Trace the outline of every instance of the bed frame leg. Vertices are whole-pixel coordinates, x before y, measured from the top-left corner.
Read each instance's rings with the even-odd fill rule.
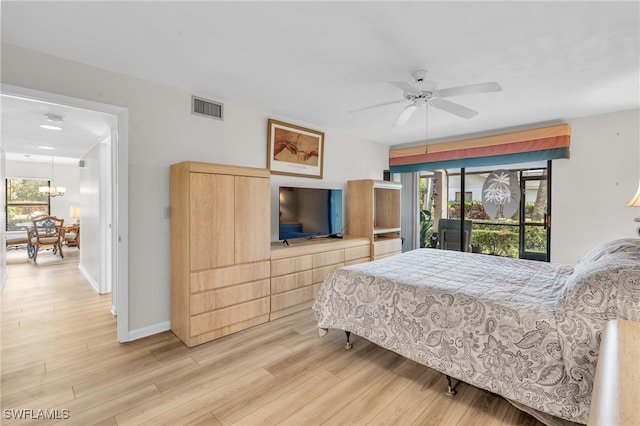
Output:
[[[445,376],[447,380],[447,389],[446,394],[450,396],[454,396],[456,393],[456,391],[452,385],[452,380],[450,376],[449,375],[445,375]]]
[[[350,338],[351,332],[347,331],[345,331],[347,341],[345,346],[345,350],[348,350],[352,348],[352,343],[351,345]]]

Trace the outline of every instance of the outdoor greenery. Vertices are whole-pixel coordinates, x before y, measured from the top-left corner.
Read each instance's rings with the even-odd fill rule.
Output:
[[[510,219],[492,220],[485,211],[481,201],[465,201],[465,217],[473,221],[471,242],[473,246],[482,246],[482,253],[515,258],[519,258],[519,229],[518,224],[519,210]],[[527,247],[527,251],[546,252],[546,230],[542,227],[525,227]],[[461,201],[452,201],[448,203],[449,209],[449,219],[460,219],[461,207]],[[528,201],[525,205],[525,220],[530,220],[534,210],[535,203]]]
[[[474,251],[495,255],[518,258],[520,241],[520,208],[510,217],[505,218],[500,215],[504,211],[501,207],[496,211],[498,219],[492,219],[485,209],[482,201],[465,200],[465,219],[473,221],[471,241]],[[540,225],[525,226],[525,248],[527,252],[533,252],[546,253],[547,232],[542,223],[545,215],[547,186],[546,180],[541,180],[538,187],[532,186],[528,189],[536,189],[535,202],[525,202],[524,207],[524,223],[532,222]],[[433,225],[436,205],[434,206],[436,192],[435,185],[437,179],[430,177],[422,177],[420,181],[420,241],[422,247],[430,247],[431,237],[434,232]],[[506,192],[508,182],[502,174],[493,180],[489,199],[498,204],[504,204],[502,197]],[[447,202],[447,219],[461,220],[461,202],[457,200]]]
[[[433,220],[431,212],[423,209],[420,215],[420,239],[421,247],[430,247],[430,242],[431,237],[433,234]]]
[[[48,181],[24,179],[6,179],[6,231],[15,231],[25,229],[19,224],[30,220],[30,216],[39,213],[49,214],[49,198],[47,194],[39,192],[39,187],[49,185]]]
[[[473,221],[472,235],[471,242],[473,246],[481,246],[481,253],[517,258],[519,257],[519,208],[512,217],[496,220],[492,220],[485,210],[481,201],[465,201],[465,218]],[[434,195],[428,192],[427,178],[422,178],[420,182],[420,198],[421,202],[420,221],[420,241],[422,247],[429,247],[431,237],[433,233],[433,209],[427,211],[428,199]],[[525,231],[525,241],[527,245],[526,250],[544,253],[546,249],[546,229],[542,226],[526,226]],[[461,219],[461,201],[448,201],[448,219]],[[535,202],[525,202],[525,221],[530,221],[533,216],[540,216],[535,213]]]
[[[420,247],[430,247],[430,241],[433,234],[433,205],[430,210],[427,208],[429,198],[432,202],[435,197],[435,193],[433,192],[429,193],[427,189],[427,178],[422,178],[419,183],[420,199]]]
[[[501,256],[519,258],[519,241],[518,228],[511,226],[491,226],[491,229],[482,229],[480,224],[472,228],[472,245],[479,245],[483,247],[482,253],[491,254]]]

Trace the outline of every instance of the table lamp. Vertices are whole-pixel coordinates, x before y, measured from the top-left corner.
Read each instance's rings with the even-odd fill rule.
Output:
[[[638,188],[638,189],[635,195],[634,196],[626,205],[632,207],[640,207],[640,182]],[[639,222],[640,222],[640,216],[639,216],[634,219],[634,221]],[[640,236],[640,226],[637,231]]]
[[[70,207],[69,216],[76,219],[76,223],[79,223],[80,213],[80,207],[78,206],[73,205],[71,206]]]

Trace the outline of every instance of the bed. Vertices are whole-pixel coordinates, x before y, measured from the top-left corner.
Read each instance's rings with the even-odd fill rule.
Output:
[[[608,320],[618,318],[640,321],[640,239],[619,239],[592,249],[576,266],[498,257],[471,253],[429,249],[419,249],[377,261],[340,268],[327,276],[312,306],[322,335],[330,328],[352,333],[449,376],[500,395],[535,410],[578,423],[587,422],[601,335]]]

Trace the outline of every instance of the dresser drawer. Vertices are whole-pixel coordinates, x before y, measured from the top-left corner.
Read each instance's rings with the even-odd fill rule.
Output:
[[[270,261],[259,262],[195,272],[191,272],[191,293],[206,291],[238,284],[261,280],[270,277]]]
[[[358,259],[370,257],[371,249],[369,244],[361,246],[348,248],[345,249],[345,253],[344,257],[345,263]]]
[[[312,301],[318,293],[320,286],[320,284],[315,285],[302,288],[271,296],[271,311],[276,311],[300,304],[307,301]]]
[[[279,276],[301,271],[310,270],[312,267],[312,255],[307,255],[303,256],[298,256],[287,258],[275,260],[271,260],[271,277]]]
[[[313,271],[312,282],[315,284],[322,283],[328,274],[337,269],[345,265],[344,263],[336,264],[314,269]]]
[[[353,260],[346,262],[345,262],[344,266],[346,266],[364,263],[371,261],[371,258],[369,257],[365,257],[367,258],[362,258]]]
[[[198,336],[198,335],[245,321],[258,316],[269,314],[270,304],[270,297],[255,300],[224,308],[215,311],[193,316],[190,319],[190,337]]]
[[[401,239],[390,239],[392,240],[378,241],[374,242],[373,247],[373,256],[376,257],[398,253],[402,251],[402,243]]]
[[[269,296],[270,292],[270,279],[265,279],[260,281],[240,284],[211,291],[198,293],[190,296],[190,311],[192,315],[195,315],[210,311]]]
[[[271,278],[271,293],[273,294],[280,293],[302,287],[307,286],[312,284],[312,271],[310,270],[300,272]]]
[[[331,251],[313,254],[313,269],[317,268],[338,263],[344,262],[344,249],[339,249]]]

